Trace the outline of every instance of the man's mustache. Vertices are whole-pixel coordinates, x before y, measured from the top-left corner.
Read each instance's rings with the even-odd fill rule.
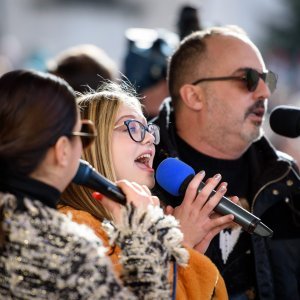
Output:
[[[245,118],[246,118],[251,114],[256,112],[258,108],[259,109],[263,109],[265,112],[265,100],[260,100],[256,102],[251,106],[249,107],[245,114]]]

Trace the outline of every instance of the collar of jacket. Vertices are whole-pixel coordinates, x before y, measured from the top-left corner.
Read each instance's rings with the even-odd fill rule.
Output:
[[[279,179],[290,170],[293,169],[298,172],[296,164],[292,157],[282,152],[276,150],[266,137],[263,137],[251,145],[248,151],[250,166],[250,172],[253,184],[254,190],[256,191],[263,186],[271,182],[275,181]]]

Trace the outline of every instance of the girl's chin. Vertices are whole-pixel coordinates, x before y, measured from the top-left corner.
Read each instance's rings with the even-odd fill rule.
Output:
[[[154,177],[152,181],[151,179],[151,183],[148,185],[146,186],[150,189],[154,188],[155,184],[155,182]]]
[[[145,185],[150,189],[152,189],[154,187],[155,183],[155,181],[154,176],[147,176],[147,178],[139,178],[139,180],[135,181],[141,185]]]

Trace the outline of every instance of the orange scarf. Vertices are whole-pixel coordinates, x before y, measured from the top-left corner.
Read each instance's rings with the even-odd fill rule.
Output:
[[[188,249],[190,257],[188,267],[182,267],[178,266],[177,287],[176,300],[227,300],[228,298],[226,288],[223,279],[218,270],[208,257],[205,256],[192,249]],[[104,245],[108,248],[108,256],[111,260],[117,274],[120,275],[121,270],[121,266],[119,262],[119,257],[121,253],[121,249],[117,247],[112,248],[109,244],[108,236],[102,228],[101,222],[89,213],[84,211],[78,210],[68,206],[59,207],[59,211],[65,214],[71,213],[73,221],[80,224],[84,224],[91,228],[102,241]]]

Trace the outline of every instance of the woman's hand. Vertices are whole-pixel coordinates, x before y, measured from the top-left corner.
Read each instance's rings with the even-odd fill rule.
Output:
[[[130,182],[126,180],[121,180],[116,182],[116,185],[122,190],[125,195],[127,203],[133,203],[133,205],[142,209],[146,210],[147,206],[150,205],[156,206],[159,205],[159,200],[157,196],[152,196],[150,191],[148,187],[144,185],[140,185],[134,182]],[[113,201],[106,197],[98,193],[93,193],[93,197],[97,200],[101,201],[101,204],[112,214],[114,222],[117,223],[121,220],[121,209],[122,205]]]
[[[220,185],[221,175],[217,174],[213,177],[208,179],[204,188],[198,193],[198,188],[205,175],[204,170],[196,175],[190,183],[186,191],[184,199],[180,206],[173,208],[169,206],[166,208],[166,212],[171,214],[180,221],[180,226],[184,236],[184,243],[188,246],[202,253],[206,251],[212,238],[223,229],[231,225],[234,218],[233,215],[220,216],[212,211],[224,195],[227,190],[227,183],[223,182]],[[214,188],[217,192],[211,197],[209,197]],[[238,198],[234,196],[233,201],[237,202]]]

